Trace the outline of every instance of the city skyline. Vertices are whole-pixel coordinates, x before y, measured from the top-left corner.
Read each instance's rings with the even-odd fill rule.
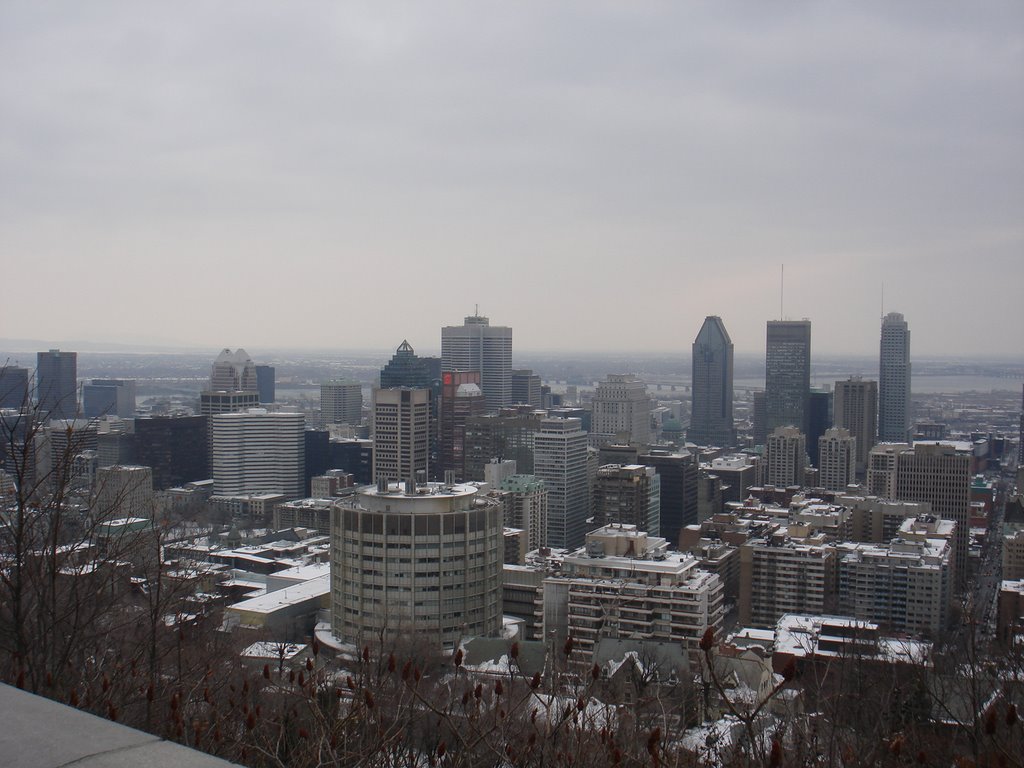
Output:
[[[393,349],[404,337],[424,352],[437,348],[435,337],[412,330],[442,327],[474,308],[516,329],[516,350],[684,350],[705,315],[722,315],[739,353],[760,351],[763,322],[780,317],[812,319],[817,350],[870,356],[882,312],[900,311],[914,326],[915,354],[1010,354],[1023,348],[1024,309],[1013,293],[1023,277],[1024,103],[1005,96],[1021,89],[1023,7],[1013,2],[966,6],[879,2],[795,10],[754,4],[641,8],[575,4],[487,10],[457,3],[440,8],[341,8],[314,4],[283,15],[271,4],[146,9],[97,3],[55,13],[43,7],[7,5],[0,14],[0,92],[5,106],[0,128],[2,263],[10,285],[37,285],[40,269],[62,278],[47,282],[47,312],[35,309],[36,291],[14,291],[0,311],[4,337],[183,345]],[[388,313],[381,313],[376,291],[361,291],[378,263],[410,279],[388,281]],[[643,334],[604,308],[626,303],[643,310]],[[329,285],[342,297],[356,331],[338,330]],[[994,310],[983,334],[964,316],[974,304]],[[137,287],[107,301],[112,277]],[[454,277],[462,306],[454,307],[447,286]],[[780,310],[780,269],[785,264],[785,303]]]

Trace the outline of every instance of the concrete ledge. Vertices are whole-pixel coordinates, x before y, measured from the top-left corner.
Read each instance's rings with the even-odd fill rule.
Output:
[[[7,768],[61,768],[72,764],[78,768],[227,768],[234,764],[192,749],[0,683],[0,762]]]

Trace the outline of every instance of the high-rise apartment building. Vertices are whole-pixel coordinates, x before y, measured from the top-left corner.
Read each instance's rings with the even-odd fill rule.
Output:
[[[808,407],[810,380],[811,324],[809,320],[791,321],[780,320],[767,322],[766,353],[765,430],[769,434],[778,427],[794,426],[806,435],[809,428]]]
[[[692,664],[697,664],[701,654],[698,645],[709,628],[715,637],[721,631],[724,612],[724,586],[718,575],[702,570],[693,554],[670,551],[664,538],[650,536],[632,526],[614,525],[587,533],[586,546],[563,558],[561,574],[543,580],[544,638],[553,637],[556,643],[570,634],[574,639],[577,657],[589,663],[596,645],[604,638],[647,638],[683,646]]]
[[[826,431],[824,435],[819,441],[819,477],[818,484],[826,490],[845,491],[848,485],[855,481],[855,461],[857,441],[847,429],[835,427]]]
[[[257,390],[261,404],[271,404],[275,402],[276,396],[276,371],[274,366],[263,364],[255,365]]]
[[[136,409],[136,382],[132,380],[100,379],[94,379],[82,386],[82,413],[87,418],[97,418],[105,416],[115,416],[126,418],[133,416]]]
[[[154,518],[154,494],[152,468],[145,466],[129,465],[99,466],[92,503],[92,510],[100,519],[108,521],[114,518]]]
[[[476,371],[447,371],[442,374],[442,381],[439,420],[439,458],[441,472],[453,471],[455,482],[462,482],[469,479],[466,473],[466,430],[468,420],[475,416],[482,415],[486,409],[484,397],[479,385],[481,375]]]
[[[357,381],[348,379],[326,381],[321,384],[320,399],[322,421],[324,425],[335,424],[359,424],[362,419],[362,385]]]
[[[403,387],[373,390],[373,479],[375,483],[384,480],[403,482],[409,480],[426,481],[429,477],[430,390]]]
[[[807,465],[806,442],[804,434],[796,427],[778,427],[768,436],[766,450],[766,459],[765,484],[783,488],[795,485],[803,485],[805,469]]]
[[[836,591],[836,551],[823,535],[805,539],[792,539],[783,531],[776,531],[765,536],[751,539],[740,547],[740,572],[738,610],[740,626],[772,627],[784,613],[799,613],[818,615],[833,613],[835,609]]]
[[[491,326],[487,317],[474,315],[465,317],[463,326],[447,326],[442,328],[441,339],[442,366],[444,371],[475,370],[480,372],[482,389],[488,409],[493,410],[512,403],[512,328],[504,326]]]
[[[502,628],[502,567],[504,550],[501,502],[478,493],[477,486],[403,483],[389,484],[381,480],[376,487],[367,487],[335,503],[332,516],[331,583],[332,632],[338,639],[357,647],[380,642],[382,637],[421,637],[441,648],[454,649],[462,638],[476,636],[496,636]],[[426,390],[390,389],[379,392],[422,392]]]
[[[20,409],[29,405],[29,370],[22,367],[9,365],[0,367],[0,408]]]
[[[69,419],[75,417],[78,409],[77,398],[77,353],[52,349],[47,352],[37,352],[36,389],[36,397],[40,419]]]
[[[610,464],[598,468],[593,491],[593,526],[604,526],[614,524],[635,526],[640,530],[645,530],[652,536],[660,535],[661,480],[653,466]]]
[[[256,366],[244,349],[240,348],[234,352],[226,348],[221,351],[212,366],[209,390],[220,391],[257,391],[257,381]]]
[[[258,408],[251,408],[244,412],[221,414],[212,417],[212,465],[215,493],[222,496],[239,496],[249,494],[282,494],[290,499],[303,496],[304,482],[304,418],[302,413],[271,412]]]
[[[537,408],[542,407],[542,386],[541,377],[529,369],[514,369],[511,374],[512,402],[516,404],[525,404]]]
[[[878,408],[878,438],[880,442],[903,442],[907,440],[910,423],[911,371],[910,352],[910,332],[903,314],[893,312],[886,315],[881,326]]]
[[[858,376],[853,376],[844,381],[836,381],[834,399],[834,423],[836,427],[847,429],[856,440],[856,472],[859,477],[865,477],[870,451],[877,441],[877,411],[878,389],[877,382],[863,379]]]
[[[548,492],[548,546],[568,549],[580,546],[583,542],[590,510],[588,468],[587,433],[582,431],[580,419],[547,418],[541,421],[539,430],[534,437],[534,474],[544,482]]]
[[[547,546],[548,510],[548,494],[544,481],[532,475],[514,474],[501,480],[499,488],[507,493],[506,502],[505,525],[523,530],[527,538],[527,552]]]
[[[733,421],[733,344],[721,318],[716,316],[707,316],[692,346],[692,411],[690,425],[687,435],[688,440],[699,445],[729,447],[736,444],[736,436]]]
[[[636,443],[646,447],[651,441],[651,401],[644,382],[632,374],[609,374],[604,381],[599,382],[593,396],[591,429],[589,436],[591,446],[598,447],[606,443]]]

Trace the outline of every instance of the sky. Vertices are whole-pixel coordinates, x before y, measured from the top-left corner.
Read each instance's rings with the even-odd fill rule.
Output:
[[[394,348],[403,338],[422,350],[439,348],[439,330],[478,310],[495,324],[513,326],[515,349],[687,352],[706,314],[722,315],[738,352],[763,352],[766,319],[811,318],[815,353],[877,355],[880,312],[903,311],[911,327],[914,354],[1024,356],[1024,8],[1021,2],[556,2],[92,2],[0,3],[0,285],[0,338],[259,348]]]

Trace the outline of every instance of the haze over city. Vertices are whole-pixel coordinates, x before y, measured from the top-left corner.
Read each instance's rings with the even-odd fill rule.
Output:
[[[739,352],[764,353],[765,320],[780,316],[780,265],[785,264],[785,317],[812,319],[814,353],[875,355],[883,310],[903,312],[913,327],[915,355],[1018,355],[1024,347],[1024,312],[1018,293],[1024,274],[1024,104],[1021,100],[1024,9],[1019,3],[861,3],[854,5],[656,5],[573,3],[499,6],[458,3],[403,6],[251,3],[143,5],[97,2],[79,5],[5,5],[0,15],[0,256],[9,290],[0,309],[0,337],[206,347],[392,349],[405,337],[419,350],[438,347],[437,329],[475,310],[515,329],[516,350],[687,350],[705,314],[722,315]]]

